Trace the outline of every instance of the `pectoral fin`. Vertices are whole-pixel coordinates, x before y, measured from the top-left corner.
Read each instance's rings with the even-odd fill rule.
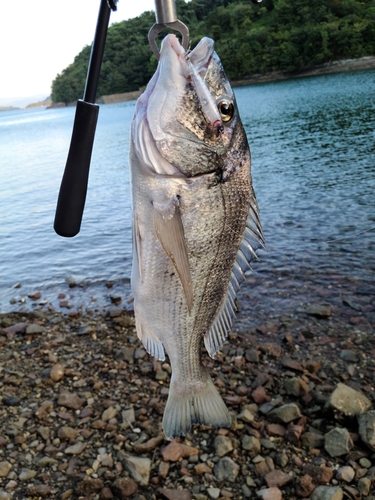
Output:
[[[184,231],[179,208],[176,204],[172,217],[169,213],[165,219],[159,209],[154,208],[153,216],[154,228],[157,236],[165,252],[171,259],[178,274],[181,281],[189,312],[191,311],[193,303],[193,293],[191,276],[187,249],[184,235]]]

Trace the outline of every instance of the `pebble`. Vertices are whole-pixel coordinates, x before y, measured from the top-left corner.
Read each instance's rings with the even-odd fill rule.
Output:
[[[358,480],[357,486],[359,491],[362,496],[366,496],[369,495],[371,488],[372,483],[371,479],[367,477],[363,477]]]
[[[10,462],[6,461],[2,461],[1,463],[0,461],[0,479],[1,477],[5,477],[8,475],[12,468],[12,464]]]
[[[4,396],[2,399],[3,404],[6,406],[17,406],[19,405],[21,401],[20,398],[13,396]]]
[[[256,492],[256,495],[263,500],[282,500],[282,493],[279,488],[273,487],[269,488],[268,488],[260,490]]]
[[[342,500],[343,498],[343,491],[340,487],[336,486],[337,487],[325,486],[317,486],[319,487],[315,488],[310,498],[310,500]]]
[[[98,492],[103,488],[104,484],[102,480],[97,478],[93,478],[87,477],[82,481],[77,484],[76,491],[78,495],[87,496],[94,494]]]
[[[116,479],[112,485],[111,489],[116,498],[120,500],[125,500],[130,497],[137,492],[138,488],[137,483],[133,479],[126,477],[122,477]]]
[[[349,483],[354,479],[355,473],[354,469],[352,467],[348,466],[343,466],[338,469],[336,473],[336,479],[340,481],[344,481],[348,483]]]
[[[218,481],[225,481],[234,482],[238,476],[240,468],[239,465],[234,462],[231,458],[227,457],[222,457],[216,464],[214,468],[214,474]]]
[[[267,418],[272,422],[283,424],[284,423],[288,423],[296,419],[301,417],[301,413],[299,407],[294,403],[289,403],[291,404],[286,404],[276,408],[272,410],[267,414]]]
[[[266,474],[263,479],[266,481],[268,487],[282,487],[287,484],[293,480],[293,476],[289,475],[278,469],[274,469]]]
[[[304,306],[304,307],[301,311],[309,315],[318,317],[319,318],[327,318],[331,317],[332,309],[330,305],[322,304],[309,304]]]
[[[191,500],[191,494],[189,491],[180,489],[174,489],[160,488],[159,490],[158,488],[158,493],[162,499],[167,500]]]
[[[212,471],[212,469],[205,463],[201,463],[194,466],[194,472],[198,475],[202,475],[206,473],[211,473]]]
[[[5,491],[0,489],[0,500],[11,500],[13,496],[12,493],[6,492]]]
[[[214,500],[218,499],[220,495],[220,489],[218,488],[209,488],[206,490],[209,497],[210,498]]]
[[[174,440],[164,448],[161,451],[164,461],[173,461],[173,462],[177,461],[181,458],[183,458],[198,454],[199,450],[196,448],[180,443]]]
[[[31,479],[36,476],[37,473],[38,472],[30,469],[22,469],[20,475],[19,473],[18,479],[21,481],[27,481]]]
[[[359,430],[359,434],[362,440],[371,450],[375,451],[375,411],[369,411],[369,412],[362,414],[358,416]]]
[[[241,413],[237,415],[237,419],[243,421],[247,423],[249,423],[253,422],[255,418],[255,414],[250,409],[245,407],[241,412]]]
[[[51,377],[52,381],[57,382],[61,380],[64,377],[65,369],[64,365],[60,363],[56,363],[51,369],[50,374],[50,379]]]
[[[217,456],[222,457],[226,455],[233,450],[233,445],[231,440],[229,437],[225,436],[217,435],[214,441],[214,446],[215,452]]]
[[[351,450],[353,446],[353,442],[349,433],[347,429],[338,427],[331,430],[331,431],[324,435],[324,447],[331,457],[341,456],[347,454]]]
[[[86,447],[86,444],[82,442],[79,442],[75,444],[67,447],[64,451],[65,454],[70,455],[78,455],[82,453]]]
[[[120,450],[118,456],[125,469],[129,472],[131,478],[138,484],[142,486],[147,486],[149,483],[151,467],[151,461],[149,458],[145,458],[133,456],[131,456]]]
[[[350,416],[354,416],[359,414],[364,413],[370,410],[372,405],[370,400],[364,395],[360,392],[342,383],[338,383],[336,388],[331,395],[328,402],[329,406],[345,415]]]
[[[243,449],[247,451],[255,453],[259,453],[261,449],[261,444],[260,439],[254,436],[244,435],[241,440],[242,449]]]
[[[85,401],[78,396],[78,394],[69,392],[63,392],[60,396],[58,400],[58,406],[62,406],[76,410],[81,408]]]
[[[345,361],[352,362],[356,363],[358,361],[358,357],[356,352],[352,350],[342,350],[339,357]]]
[[[57,436],[62,440],[74,440],[79,434],[79,430],[71,427],[65,426],[59,428]]]
[[[360,457],[359,463],[361,466],[367,469],[369,469],[372,465],[371,461],[368,459],[364,457],[362,457],[361,459]]]
[[[39,484],[35,485],[30,485],[28,488],[28,494],[34,497],[42,497],[42,498],[46,497],[50,497],[50,496],[52,492],[52,488],[48,485],[43,484]]]
[[[41,325],[34,323],[30,324],[26,327],[26,334],[30,335],[39,334],[44,332],[44,327],[41,326]]]
[[[110,420],[116,416],[118,411],[115,407],[111,406],[104,410],[102,414],[101,419],[105,422]]]
[[[324,446],[324,444],[325,440],[324,435],[313,432],[306,432],[301,435],[301,440],[303,447],[310,449],[320,448]]]

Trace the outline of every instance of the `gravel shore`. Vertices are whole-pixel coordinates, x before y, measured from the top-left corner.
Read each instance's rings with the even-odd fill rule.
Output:
[[[373,330],[374,295],[340,296],[296,307],[293,300],[293,314],[262,314],[247,295],[245,286],[239,315],[229,340],[214,361],[203,355],[217,387],[234,416],[231,430],[197,426],[186,437],[169,442],[165,440],[161,426],[171,372],[169,362],[161,363],[148,356],[136,336],[133,314],[123,308],[121,302],[103,312],[53,311],[44,306],[28,312],[9,312],[0,316],[0,499],[148,499],[184,500],[239,499],[290,500],[306,498],[312,500],[375,499],[375,346]],[[254,311],[258,321],[249,324],[250,310]],[[267,282],[263,282],[255,294],[265,293]]]

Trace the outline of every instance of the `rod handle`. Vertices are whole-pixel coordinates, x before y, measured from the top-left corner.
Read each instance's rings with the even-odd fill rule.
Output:
[[[86,197],[89,174],[89,170],[95,133],[99,110],[99,106],[82,100],[78,100],[77,105],[70,147],[60,189],[55,216],[54,224],[54,228],[57,234],[66,237],[74,237],[80,230],[82,218]]]

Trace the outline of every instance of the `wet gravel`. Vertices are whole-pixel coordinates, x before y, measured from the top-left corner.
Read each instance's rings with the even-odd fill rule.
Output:
[[[75,308],[69,295],[60,298],[58,307],[43,302],[43,293],[28,298],[29,310],[0,314],[0,499],[50,498],[55,499],[163,499],[172,500],[241,499],[290,500],[308,498],[312,500],[375,499],[375,357],[374,326],[375,296],[359,283],[339,277],[315,276],[303,293],[293,286],[293,275],[276,283],[250,276],[240,299],[240,310],[228,343],[224,345],[216,360],[203,356],[217,387],[233,415],[231,429],[194,428],[186,437],[170,442],[165,440],[161,426],[171,372],[169,362],[161,363],[149,357],[137,339],[130,305],[120,295],[102,310]],[[73,305],[68,309],[62,300]]]

